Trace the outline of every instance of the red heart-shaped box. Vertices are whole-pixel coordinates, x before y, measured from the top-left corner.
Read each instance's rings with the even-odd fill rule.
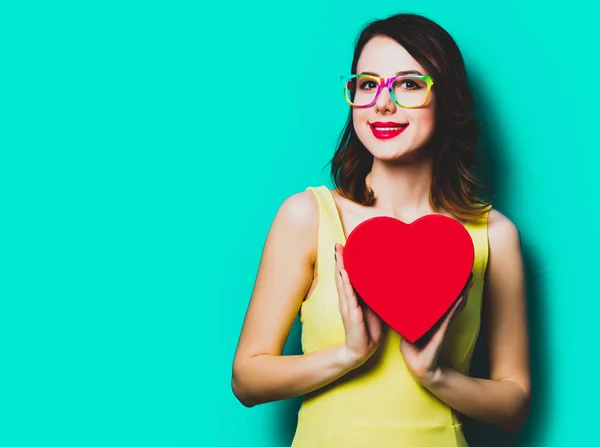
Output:
[[[394,218],[382,216],[369,219],[358,225],[348,236],[344,250],[344,265],[353,286],[365,303],[393,329],[410,342],[416,342],[434,326],[456,301],[468,280],[474,263],[474,246],[471,236],[463,224],[452,218],[438,214],[428,214],[408,224]]]

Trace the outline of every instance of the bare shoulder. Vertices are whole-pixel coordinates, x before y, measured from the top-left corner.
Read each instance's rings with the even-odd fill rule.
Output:
[[[488,220],[488,237],[491,250],[501,250],[503,247],[519,245],[520,243],[520,233],[517,225],[506,216],[496,209],[492,208],[489,213]]]
[[[313,233],[318,231],[319,217],[319,208],[317,200],[313,193],[307,190],[290,195],[282,203],[277,213],[276,220],[293,230],[305,233]]]
[[[307,262],[312,264],[316,258],[319,226],[319,205],[317,199],[311,191],[307,190],[290,195],[282,202],[272,223],[267,240],[267,250],[273,249],[279,259],[286,256],[290,257],[296,254]]]

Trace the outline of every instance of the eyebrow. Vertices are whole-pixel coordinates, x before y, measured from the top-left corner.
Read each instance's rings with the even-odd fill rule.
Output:
[[[400,76],[410,74],[424,75],[419,71],[417,70],[407,70],[405,71],[400,71],[396,73],[396,76]],[[360,73],[363,74],[379,77],[380,77],[380,75],[376,73],[372,72],[365,72],[367,71]]]

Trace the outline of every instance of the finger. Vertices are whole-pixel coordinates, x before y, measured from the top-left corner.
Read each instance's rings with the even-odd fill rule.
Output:
[[[348,311],[347,300],[345,294],[345,290],[343,284],[343,280],[340,271],[339,267],[340,263],[339,248],[339,244],[335,243],[335,257],[336,263],[335,276],[335,280],[338,293],[339,297],[338,303],[340,312],[344,320],[346,316]]]
[[[453,304],[450,310],[443,320],[438,328],[427,343],[427,349],[437,350],[443,341],[450,325],[457,313],[458,309],[461,305],[464,299],[465,298],[459,297]]]
[[[463,301],[463,298],[461,297],[454,303],[450,311],[446,317],[444,319],[437,332],[442,334],[443,335],[446,331],[451,322],[454,318],[457,313],[458,308],[460,307]]]
[[[343,318],[347,315],[348,307],[344,289],[343,282],[340,271],[337,268],[335,274],[336,285],[339,297],[339,308]]]
[[[465,301],[465,297],[463,296],[462,296],[458,298],[453,305],[449,314],[446,319],[450,318],[449,319],[453,318],[451,317],[456,314],[458,309],[462,306]]]
[[[458,301],[454,308],[451,312],[447,319],[446,328],[447,329],[458,316],[463,309],[466,305],[466,299],[465,297],[461,297]]]
[[[468,280],[461,292],[458,298],[462,298],[461,304],[459,306],[458,311],[461,311],[466,307],[467,303],[467,299],[471,289],[473,285],[473,272],[471,272]]]
[[[471,272],[468,279],[463,288],[461,291],[460,295],[462,295],[469,290],[472,285],[473,273]]]
[[[367,328],[369,332],[371,339],[377,342],[380,338],[382,333],[382,322],[378,315],[370,308],[366,307],[364,310],[365,320],[367,324]]]
[[[458,307],[457,312],[458,313],[462,312],[466,307],[467,305],[467,300],[465,296],[462,301]]]
[[[472,278],[467,285],[467,286],[463,292],[462,295],[463,300],[460,311],[461,310],[467,306],[467,303],[469,295],[473,286],[473,283]]]
[[[462,303],[461,303],[459,311],[462,311],[465,307],[466,309],[468,302],[468,298],[471,290],[472,284],[465,292],[463,295],[462,299],[463,299]]]
[[[358,301],[356,295],[344,265],[344,256],[343,251],[344,247],[340,244],[336,244],[336,254],[337,260],[341,274],[342,282],[344,289],[348,310],[351,310],[358,306]]]
[[[351,284],[347,272],[343,269],[340,271],[342,280],[342,285],[344,289],[344,293],[346,301],[348,312],[362,313],[362,308],[359,306],[357,297]]]
[[[335,247],[335,252],[336,266],[337,270],[340,270],[344,268],[343,262],[343,258],[342,245],[336,242]]]
[[[446,316],[427,344],[427,348],[436,351],[443,341],[445,337],[446,333],[456,311],[457,307],[458,299],[456,304],[454,304],[450,311]]]

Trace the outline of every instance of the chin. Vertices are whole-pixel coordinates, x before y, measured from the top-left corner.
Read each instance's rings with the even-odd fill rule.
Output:
[[[422,150],[423,146],[407,145],[403,144],[399,145],[397,141],[395,145],[390,144],[387,148],[379,142],[375,143],[365,147],[372,154],[374,158],[384,162],[403,161],[415,160],[423,153]]]
[[[408,138],[400,136],[395,138],[384,140],[375,139],[373,136],[365,140],[365,145],[372,154],[377,157],[385,158],[393,156],[394,157],[400,156],[414,150],[415,146],[414,142]]]
[[[367,148],[374,158],[383,161],[392,161],[401,159],[405,158],[411,154],[412,150],[408,149],[404,149],[394,148],[387,151],[385,150],[381,150],[381,148],[377,148],[376,150],[371,150]]]

